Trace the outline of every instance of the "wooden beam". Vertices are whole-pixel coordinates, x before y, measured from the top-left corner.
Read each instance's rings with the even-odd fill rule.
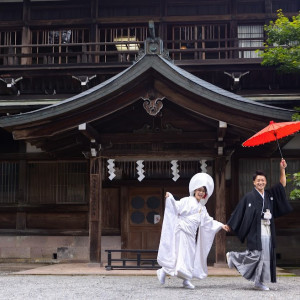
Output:
[[[224,153],[224,143],[223,141],[226,133],[227,127],[227,123],[222,121],[219,121],[218,134],[218,138],[217,149],[218,155],[223,155]]]
[[[134,144],[159,142],[164,143],[201,143],[209,141],[216,141],[215,132],[185,132],[179,133],[165,132],[163,133],[117,133],[101,134],[100,139],[103,144],[109,144],[110,142],[113,144],[126,144],[130,143]]]
[[[100,142],[100,136],[98,132],[89,124],[85,123],[83,123],[78,126],[79,131],[91,141],[91,140],[95,140],[98,145]]]
[[[218,134],[218,141],[223,141],[224,138],[227,130],[227,123],[222,121],[219,121]]]
[[[216,153],[214,148],[210,149],[200,150],[199,149],[195,150],[168,150],[164,151],[148,150],[135,149],[127,150],[122,150],[118,149],[118,150],[107,149],[102,150],[101,154],[103,157],[114,158],[128,158],[132,157],[142,159],[146,157],[148,158],[153,157],[159,157],[171,159],[175,159],[179,157],[187,159],[197,159],[205,157],[216,157]]]

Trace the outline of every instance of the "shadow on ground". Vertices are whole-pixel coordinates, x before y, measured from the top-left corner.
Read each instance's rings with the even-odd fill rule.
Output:
[[[22,271],[38,268],[40,267],[49,265],[50,264],[38,263],[31,263],[33,264],[27,263],[0,263],[0,275],[12,273]]]
[[[296,268],[290,267],[282,267],[282,269],[283,269],[288,273],[292,273],[298,276],[300,276],[300,267]]]

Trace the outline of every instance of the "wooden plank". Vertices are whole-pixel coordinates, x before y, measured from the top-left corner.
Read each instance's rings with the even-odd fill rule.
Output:
[[[120,192],[121,196],[120,197],[120,210],[121,230],[121,241],[122,249],[127,249],[128,245],[128,212],[127,214],[128,208],[128,198],[129,196],[128,191],[128,187],[123,185],[121,185]]]
[[[88,215],[85,213],[35,213],[27,212],[26,215],[26,228],[31,229],[38,229],[36,230],[42,229],[71,230],[88,230]],[[23,213],[18,213],[17,216],[17,226],[20,227],[22,226],[21,222],[20,217],[24,217]],[[24,228],[16,228],[19,229],[26,229]],[[18,219],[19,214],[19,221]]]
[[[120,234],[120,217],[119,219],[120,211],[120,195],[119,188],[103,188],[102,191],[102,234],[104,231],[109,232],[119,232]]]
[[[1,213],[0,216],[0,228],[3,230],[8,229],[15,230],[16,228],[17,219],[16,218],[16,214],[8,212],[4,213]]]
[[[16,215],[16,229],[19,230],[25,230],[26,228],[26,213],[24,212],[18,212]]]

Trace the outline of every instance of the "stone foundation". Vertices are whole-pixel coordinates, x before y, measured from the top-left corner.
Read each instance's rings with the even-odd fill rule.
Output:
[[[0,262],[39,262],[43,263],[66,262],[89,262],[89,236],[0,236]],[[102,263],[107,263],[107,254],[104,249],[121,249],[121,240],[120,236],[104,236],[102,239],[102,249],[101,251]]]
[[[0,236],[0,262],[33,262],[40,263],[71,262],[89,262],[89,237],[85,236]],[[300,253],[299,251],[300,237],[292,236],[277,236],[277,246],[276,250],[278,266],[300,266]],[[106,249],[121,249],[121,236],[102,236],[101,259],[103,267],[107,262],[107,254]],[[246,243],[242,244],[235,236],[228,236],[226,240],[226,247],[227,251],[244,251],[246,248]],[[208,264],[212,265],[215,261],[215,249],[214,244],[208,256]],[[120,258],[120,253],[114,253],[113,258]]]

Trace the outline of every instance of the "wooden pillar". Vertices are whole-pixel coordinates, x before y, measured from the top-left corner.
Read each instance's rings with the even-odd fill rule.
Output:
[[[102,199],[101,201],[102,189],[101,166],[101,158],[90,158],[90,192],[89,215],[89,229],[90,263],[101,263],[101,225],[102,221],[101,214],[101,207]]]
[[[99,43],[98,22],[97,23],[99,5],[98,0],[92,0],[91,3],[91,19],[90,38],[90,42],[98,44],[91,46],[90,45],[91,49],[89,49],[95,53],[99,53],[100,49]],[[95,63],[99,63],[100,62],[100,58],[99,55],[97,55],[93,54],[92,56],[88,58],[88,62],[91,63],[91,62]]]
[[[225,198],[226,200],[225,194],[226,190],[225,181],[226,161],[226,157],[220,156],[215,159],[215,186],[216,198],[215,215],[215,219],[220,222],[226,224],[226,205]],[[215,240],[216,247],[215,248],[215,262],[214,266],[221,267],[226,267],[226,233],[223,229],[217,233]]]
[[[23,5],[23,19],[22,38],[22,42],[23,48],[22,46],[22,54],[30,54],[31,52],[31,48],[29,47],[23,47],[25,46],[31,44],[31,31],[28,25],[28,23],[31,17],[30,14],[31,10],[30,12],[30,0],[24,0]],[[28,65],[32,64],[32,58],[30,57],[22,57],[21,60],[21,64],[24,65]]]

